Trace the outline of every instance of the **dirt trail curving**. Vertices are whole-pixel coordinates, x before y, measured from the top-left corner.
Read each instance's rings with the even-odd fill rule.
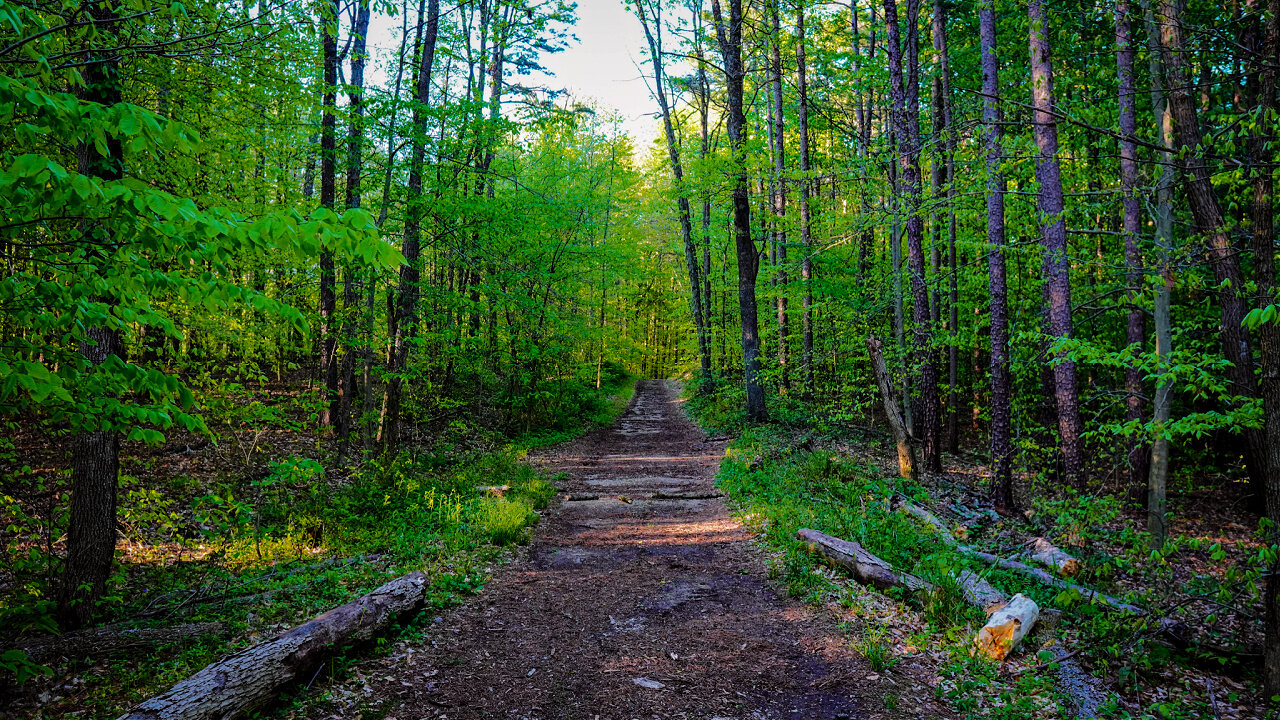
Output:
[[[635,399],[617,423],[536,459],[553,472],[565,472],[560,494],[540,526],[527,555],[496,573],[482,594],[432,627],[431,638],[370,691],[395,699],[386,710],[395,718],[624,719],[635,718],[814,719],[889,717],[883,697],[888,691],[850,646],[849,638],[835,629],[828,614],[779,597],[767,581],[765,565],[749,534],[714,495],[713,478],[724,450],[724,443],[708,442],[682,411],[675,383],[648,381],[638,384]],[[910,717],[935,717],[935,706],[914,704]],[[703,496],[695,499],[651,499],[654,494]],[[599,499],[566,501],[569,494]]]

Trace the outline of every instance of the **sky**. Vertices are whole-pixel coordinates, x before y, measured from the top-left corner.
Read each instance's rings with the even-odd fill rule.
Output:
[[[651,115],[657,107],[636,64],[643,61],[644,36],[639,21],[625,7],[622,0],[578,0],[577,23],[571,30],[576,38],[564,52],[542,57],[543,64],[552,75],[521,77],[513,80],[555,89],[566,89],[578,100],[592,100],[604,112],[615,110],[623,121],[623,128],[641,148],[656,138],[658,127]],[[370,83],[390,83],[387,60],[394,58],[400,44],[402,17],[375,13],[370,27],[369,42],[371,53],[383,62],[370,67],[368,79]]]
[[[616,110],[622,118],[625,130],[642,146],[654,139],[658,127],[652,116],[657,107],[637,65],[643,61],[644,35],[638,19],[626,9],[621,0],[578,0],[578,21],[572,32],[579,38],[564,52],[544,58],[544,65],[555,74],[545,82],[551,87],[564,87],[580,100],[593,99],[598,105]]]

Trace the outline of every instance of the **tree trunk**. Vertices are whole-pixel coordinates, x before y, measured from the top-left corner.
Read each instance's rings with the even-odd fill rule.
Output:
[[[800,228],[804,255],[801,265],[801,276],[804,288],[802,311],[802,323],[803,345],[802,353],[803,397],[807,400],[811,398],[814,388],[813,357],[812,281],[813,277],[810,197],[811,152],[810,148],[808,106],[808,91],[805,46],[806,41],[804,0],[797,2],[796,21],[798,108],[798,120],[801,180],[800,185]]]
[[[897,448],[900,476],[918,482],[918,468],[914,451],[897,402],[894,397],[892,383],[884,360],[881,341],[873,336],[868,336],[866,341],[873,373],[880,392],[885,413]]]
[[[1143,0],[1147,35],[1153,113],[1159,132],[1159,143],[1165,150],[1158,153],[1156,159],[1159,164],[1154,206],[1155,244],[1159,258],[1160,281],[1156,285],[1153,311],[1155,330],[1155,350],[1157,369],[1161,376],[1157,381],[1153,405],[1153,432],[1147,482],[1147,523],[1153,549],[1163,549],[1166,536],[1166,491],[1170,444],[1166,428],[1171,416],[1172,382],[1163,375],[1169,372],[1172,335],[1171,298],[1174,282],[1172,235],[1173,227],[1172,189],[1173,181],[1173,138],[1172,119],[1163,83],[1163,66],[1159,50],[1158,31],[1150,0]]]
[[[67,537],[67,556],[58,588],[57,618],[63,629],[82,627],[93,623],[111,571],[117,535],[116,522],[120,435],[116,428],[100,427],[82,430],[72,438],[71,480],[72,486]],[[83,99],[110,108],[122,103],[121,78],[118,60],[113,53],[93,52],[83,71],[84,86]],[[103,149],[93,142],[82,143],[78,151],[81,175],[112,182],[124,179],[123,145],[120,136],[108,135]],[[80,351],[89,366],[99,366],[113,356],[123,361],[126,354],[122,336],[118,330],[102,325],[88,327],[80,340]],[[118,19],[114,10],[106,3],[96,3],[87,10],[96,25],[113,34]],[[87,244],[109,247],[114,243],[110,229],[99,223],[90,222],[81,226]],[[94,302],[112,304],[110,298],[98,297]]]
[[[392,309],[388,331],[391,339],[388,361],[388,377],[383,406],[383,421],[379,441],[386,452],[397,449],[400,436],[400,411],[411,338],[416,329],[420,274],[420,232],[424,211],[422,193],[422,175],[425,162],[425,150],[432,71],[439,28],[439,0],[428,0],[425,18],[419,17],[417,51],[420,61],[417,70],[415,98],[417,102],[413,112],[414,131],[408,182],[408,206],[402,247],[405,263],[400,272],[399,285],[391,302]]]
[[[1134,81],[1135,48],[1133,38],[1130,0],[1117,0],[1115,11],[1116,25],[1116,45],[1120,142],[1120,174],[1122,193],[1124,248],[1127,282],[1129,289],[1129,309],[1126,328],[1126,344],[1140,349],[1145,341],[1145,314],[1138,301],[1143,293],[1143,259],[1139,244],[1141,235],[1141,208],[1138,193],[1138,160],[1136,138],[1136,91]],[[1136,361],[1125,369],[1126,405],[1126,420],[1139,423],[1144,417],[1143,398],[1143,372]],[[1147,444],[1141,436],[1136,436],[1129,445],[1128,457],[1129,486],[1136,491],[1144,485],[1148,474],[1149,454]]]
[[[321,17],[323,57],[323,104],[320,138],[320,206],[330,211],[334,210],[336,199],[336,104],[338,60],[337,55],[337,36],[340,10],[338,0],[332,0],[323,7]],[[339,405],[339,376],[336,358],[337,345],[335,275],[333,249],[322,245],[320,256],[319,310],[321,347],[320,366],[325,396],[318,420],[322,427],[332,427]]]
[[[143,702],[121,716],[120,720],[223,720],[236,717],[270,702],[283,686],[310,678],[319,666],[346,646],[368,640],[398,619],[419,608],[425,599],[426,579],[421,573],[414,572],[391,581],[355,601],[333,609],[271,640],[249,647],[210,665],[161,694]]]
[[[781,24],[780,0],[771,0],[770,10],[772,25],[772,76],[771,87],[773,99],[773,135],[774,184],[773,211],[775,226],[773,239],[777,252],[776,262],[778,343],[777,354],[783,388],[790,389],[789,358],[789,331],[787,253],[786,211],[787,195],[785,170],[784,100],[782,87]]]
[[[733,229],[738,265],[738,292],[741,323],[746,411],[749,421],[757,423],[768,421],[764,395],[759,379],[761,366],[756,291],[756,280],[758,272],[758,254],[751,236],[750,203],[748,180],[746,169],[746,149],[744,105],[744,90],[745,70],[742,58],[742,0],[729,0],[729,17],[726,25],[720,0],[713,0],[713,14],[725,72],[728,100],[727,130],[733,159],[732,178]]]
[[[986,127],[986,168],[987,242],[990,304],[990,336],[991,410],[990,443],[993,501],[996,509],[1006,514],[1017,508],[1012,483],[1013,448],[1011,430],[1012,379],[1010,363],[1006,268],[1004,256],[1005,234],[1005,183],[1001,171],[1002,162],[1000,93],[998,77],[999,60],[996,54],[997,28],[993,0],[983,0],[979,5],[981,60],[983,76],[983,120]]]
[[[960,403],[958,319],[958,282],[959,272],[956,247],[957,225],[955,206],[955,159],[956,135],[953,127],[949,56],[946,26],[945,4],[940,0],[935,0],[933,10],[933,40],[939,63],[936,84],[935,110],[941,117],[939,140],[943,149],[942,178],[945,182],[947,264],[948,268],[948,395],[946,421],[945,446],[951,453],[959,450],[958,418]]]
[[[1225,370],[1235,395],[1257,398],[1258,390],[1248,332],[1242,323],[1250,305],[1237,248],[1232,246],[1227,219],[1223,214],[1213,187],[1210,169],[1204,157],[1190,71],[1183,39],[1181,4],[1178,0],[1162,0],[1159,13],[1159,34],[1167,80],[1167,95],[1184,187],[1197,231],[1208,243],[1208,259],[1213,269],[1215,280],[1221,287],[1219,299],[1222,319],[1220,331],[1225,358],[1232,364]],[[1267,480],[1267,450],[1261,430],[1245,430],[1246,451],[1246,470],[1256,499],[1260,499]]]
[[[685,181],[679,143],[672,119],[672,110],[666,94],[666,78],[663,62],[663,29],[660,4],[655,3],[647,7],[644,2],[638,2],[635,8],[645,33],[654,74],[653,92],[659,104],[677,197],[677,207],[684,247],[686,269],[689,280],[690,307],[697,335],[701,376],[704,389],[711,375],[709,338],[706,317],[703,306],[702,287],[692,229],[691,209]]]
[[[1064,214],[1064,197],[1059,166],[1056,110],[1053,89],[1053,72],[1050,57],[1049,25],[1042,0],[1028,0],[1030,60],[1033,100],[1033,129],[1038,150],[1036,175],[1040,188],[1038,207],[1043,218],[1042,237],[1050,335],[1056,340],[1070,339],[1072,329],[1070,267]],[[1083,430],[1074,362],[1059,353],[1054,359],[1053,372],[1061,449],[1067,478],[1074,487],[1081,490],[1087,486],[1087,470],[1082,434]]]
[[[1252,211],[1253,231],[1252,237],[1260,308],[1276,304],[1275,236],[1273,210],[1274,136],[1268,132],[1259,132],[1250,140],[1252,160],[1258,166],[1252,169],[1254,190]],[[1264,424],[1267,468],[1280,469],[1280,325],[1273,320],[1258,327],[1258,342],[1261,352],[1261,387],[1264,411]],[[1277,103],[1276,55],[1280,48],[1280,0],[1269,0],[1264,17],[1262,46],[1253,61],[1259,78],[1257,104],[1264,118],[1274,113]],[[1269,699],[1280,695],[1280,560],[1272,560],[1266,579],[1264,593],[1266,635],[1264,653],[1264,697]],[[1280,480],[1270,476],[1265,491],[1267,517],[1274,523],[1266,541],[1273,549],[1278,545],[1276,523],[1280,523]]]
[[[362,203],[361,184],[363,164],[364,110],[363,100],[367,37],[371,16],[370,0],[359,0],[354,11],[353,35],[348,107],[350,118],[346,175],[346,195],[345,204],[348,209],[360,208]],[[359,290],[356,277],[358,268],[350,265],[344,270],[344,345],[340,376],[340,392],[335,426],[338,436],[345,440],[351,433],[353,400],[356,390],[355,360],[359,352],[355,346],[360,307]]]
[[[913,302],[914,358],[920,396],[920,433],[923,443],[925,469],[930,472],[941,472],[940,408],[937,373],[931,345],[933,324],[930,310],[923,243],[923,219],[920,212],[922,191],[919,158],[919,121],[918,92],[913,60],[918,42],[918,0],[908,0],[906,43],[900,40],[896,0],[884,0],[886,39],[890,67],[891,95],[898,148],[897,160],[900,170],[901,187],[906,199],[907,256]],[[904,81],[904,53],[906,57],[908,79]]]

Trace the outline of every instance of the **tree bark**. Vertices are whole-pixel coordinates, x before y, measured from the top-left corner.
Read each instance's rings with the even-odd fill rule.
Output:
[[[400,436],[400,412],[411,337],[416,332],[420,274],[420,232],[425,210],[422,194],[422,176],[425,163],[425,151],[432,72],[439,28],[439,0],[428,0],[425,18],[419,17],[417,53],[419,60],[416,82],[412,146],[408,184],[408,204],[402,249],[406,264],[400,270],[399,286],[390,302],[392,308],[389,331],[391,339],[388,361],[388,377],[382,412],[383,418],[379,441],[386,452],[398,448]]]
[[[782,387],[790,389],[789,346],[789,326],[786,217],[787,195],[786,183],[784,101],[782,82],[781,27],[780,0],[772,0],[770,8],[772,27],[772,72],[771,87],[773,99],[773,127],[774,193],[773,197],[774,233],[774,245],[777,249],[776,266],[776,280],[777,284],[776,307],[778,330],[778,345],[777,352]]]
[[[57,621],[64,628],[79,628],[93,623],[111,573],[117,536],[116,521],[120,436],[118,430],[101,424],[95,429],[82,430],[72,438],[71,480],[72,486],[67,537],[67,555],[58,589]],[[118,58],[112,53],[92,52],[83,72],[84,87],[82,99],[110,108],[122,102],[122,80]],[[103,152],[94,142],[82,143],[78,149],[80,172],[85,176],[111,182],[125,178],[122,139],[117,135],[107,135]],[[90,367],[99,366],[113,356],[123,362],[126,352],[120,331],[105,325],[88,326],[80,340],[80,352]],[[110,4],[99,2],[87,8],[94,25],[113,38],[118,17]],[[115,242],[109,227],[91,221],[81,227],[88,247],[112,248]],[[95,249],[86,253],[94,262],[109,263],[111,259]],[[110,305],[110,298],[98,297],[93,301]]]
[[[983,76],[983,121],[985,126],[986,170],[987,245],[990,305],[990,339],[991,409],[990,444],[993,503],[1002,514],[1011,512],[1017,507],[1012,484],[1013,447],[1011,433],[1012,382],[1010,357],[1006,267],[1004,256],[1005,234],[1005,183],[1001,170],[1002,159],[1000,93],[998,77],[999,61],[996,52],[997,30],[993,0],[982,0],[979,5],[981,60]]]
[[[900,39],[896,0],[884,0],[886,28],[886,46],[888,51],[891,83],[891,98],[898,148],[897,162],[906,205],[907,256],[913,303],[913,353],[920,397],[920,436],[923,441],[924,467],[929,472],[941,472],[941,437],[937,371],[931,346],[933,325],[926,275],[921,208],[922,190],[920,173],[919,120],[918,91],[913,61],[918,43],[918,0],[908,0],[906,42]]]
[[[355,601],[329,611],[269,641],[254,645],[206,667],[164,693],[140,703],[118,720],[224,720],[240,716],[271,701],[283,686],[309,678],[322,663],[348,645],[369,640],[396,620],[421,607],[425,598],[426,578],[420,573],[414,572],[391,581]]]
[[[1274,192],[1274,134],[1257,130],[1250,140],[1250,153],[1256,166],[1250,170],[1253,176],[1252,237],[1260,308],[1276,304],[1275,238],[1273,201]],[[1274,321],[1259,326],[1257,335],[1261,353],[1261,383],[1267,468],[1280,470],[1280,324]],[[1263,14],[1263,40],[1253,63],[1258,79],[1257,109],[1262,117],[1273,117],[1277,104],[1277,54],[1280,49],[1280,0],[1269,0]],[[1265,627],[1264,664],[1264,698],[1273,698],[1280,694],[1280,560],[1272,560],[1264,587]],[[1266,541],[1273,549],[1280,542],[1276,528],[1280,522],[1280,480],[1269,475],[1265,492],[1267,516],[1273,524]],[[1261,127],[1270,128],[1271,124],[1263,123]]]
[[[1166,79],[1167,101],[1172,120],[1184,188],[1197,231],[1208,243],[1207,255],[1220,289],[1219,298],[1222,319],[1220,331],[1225,358],[1232,364],[1225,370],[1235,395],[1251,398],[1259,395],[1248,330],[1242,325],[1250,304],[1239,259],[1239,251],[1232,244],[1227,221],[1216,197],[1201,138],[1189,64],[1183,37],[1181,2],[1177,0],[1162,0],[1159,13],[1159,34]],[[1261,431],[1249,429],[1243,432],[1246,444],[1245,463],[1251,486],[1260,489],[1265,487],[1267,479],[1267,449]],[[1263,499],[1260,491],[1254,493],[1256,499]]]
[[[750,201],[746,163],[746,149],[744,105],[744,90],[745,70],[742,58],[742,0],[729,0],[729,16],[726,24],[720,0],[713,0],[712,4],[717,36],[722,55],[728,96],[727,130],[733,159],[732,182],[733,229],[738,265],[738,290],[746,399],[746,411],[749,421],[757,423],[768,421],[763,389],[758,379],[761,367],[756,290],[759,258],[751,236]]]
[[[948,41],[947,37],[945,4],[940,0],[933,0],[933,42],[938,61],[938,71],[935,81],[935,113],[941,117],[938,140],[942,148],[939,179],[945,183],[943,194],[946,208],[946,244],[948,275],[947,363],[948,367],[948,394],[944,445],[951,453],[959,450],[959,425],[958,418],[960,406],[958,315],[959,273],[956,243],[957,235],[957,224],[955,208],[955,159],[956,135],[953,124]]]
[[[810,549],[822,555],[837,565],[849,571],[858,582],[883,590],[894,588],[904,588],[910,591],[928,590],[931,586],[919,578],[909,574],[896,572],[890,564],[867,551],[860,544],[828,535],[812,529],[803,528],[797,531],[797,537],[808,545]]]
[[[866,341],[873,373],[880,392],[885,413],[897,448],[900,476],[918,482],[918,468],[913,447],[903,420],[899,406],[894,397],[892,384],[883,355],[881,341],[874,336],[868,336]]]
[[[320,22],[322,30],[323,64],[323,104],[320,137],[320,206],[331,211],[335,209],[337,152],[336,147],[336,104],[338,60],[337,53],[337,36],[340,10],[338,0],[333,0],[322,7]],[[322,427],[332,427],[339,405],[339,375],[336,355],[337,347],[335,269],[333,249],[322,245],[320,255],[319,313],[320,321],[320,364],[325,403],[320,410],[319,422]]]
[[[1064,214],[1064,197],[1059,166],[1056,109],[1053,90],[1053,71],[1050,56],[1049,24],[1042,0],[1028,0],[1030,60],[1033,101],[1033,130],[1038,150],[1036,175],[1040,188],[1038,207],[1043,218],[1042,237],[1050,334],[1057,341],[1070,339],[1072,330],[1070,266]],[[1055,353],[1053,371],[1061,449],[1066,476],[1075,489],[1085,489],[1087,482],[1087,470],[1082,434],[1083,430],[1074,362],[1063,354]]]
[[[364,117],[364,73],[367,56],[367,35],[371,17],[371,0],[359,0],[354,9],[353,35],[351,53],[351,74],[349,81],[348,111],[350,118],[346,175],[346,191],[345,206],[349,209],[360,208],[362,203],[361,185],[363,165]],[[335,428],[339,438],[347,439],[351,433],[353,400],[356,390],[355,360],[359,352],[355,347],[357,323],[360,306],[356,267],[349,265],[344,272],[344,344],[340,374],[340,384]]]
[[[1173,224],[1172,189],[1174,177],[1172,148],[1174,144],[1171,114],[1163,82],[1163,65],[1158,38],[1159,34],[1150,0],[1143,0],[1147,37],[1153,114],[1159,132],[1158,141],[1165,150],[1155,154],[1159,166],[1155,190],[1154,218],[1155,234],[1154,243],[1158,251],[1160,280],[1156,285],[1153,310],[1155,350],[1157,369],[1162,376],[1157,380],[1153,404],[1153,429],[1147,481],[1147,524],[1153,550],[1163,548],[1166,537],[1166,491],[1170,444],[1166,428],[1171,417],[1172,401],[1172,382],[1164,376],[1169,370],[1172,336],[1171,299],[1174,281],[1172,235]]]
[[[799,211],[801,236],[804,255],[801,264],[801,275],[804,293],[802,303],[802,381],[804,385],[803,398],[809,400],[814,390],[813,354],[813,323],[812,312],[813,300],[812,283],[813,275],[810,196],[811,153],[809,131],[809,108],[806,60],[805,1],[798,0],[796,12],[796,40],[798,100],[798,122],[801,178]]]
[[[1143,260],[1140,246],[1142,213],[1138,193],[1138,159],[1136,139],[1136,91],[1134,81],[1135,53],[1130,0],[1117,0],[1115,8],[1119,122],[1120,175],[1122,191],[1124,250],[1127,282],[1129,291],[1126,339],[1128,346],[1140,349],[1145,342],[1146,316],[1138,301],[1143,293]],[[1143,404],[1143,373],[1136,359],[1125,369],[1126,405],[1126,419],[1131,422],[1141,422],[1145,416]],[[1129,444],[1128,457],[1129,484],[1135,494],[1144,485],[1148,475],[1149,450],[1144,438],[1137,434]]]

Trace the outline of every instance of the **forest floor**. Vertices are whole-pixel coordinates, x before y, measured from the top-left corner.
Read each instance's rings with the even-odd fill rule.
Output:
[[[932,699],[937,679],[920,667],[906,664],[877,673],[857,651],[832,615],[790,598],[770,580],[768,556],[734,517],[712,484],[726,444],[707,440],[682,409],[677,382],[642,381],[633,402],[618,422],[533,458],[558,476],[559,497],[546,513],[526,554],[496,572],[482,593],[435,619],[422,640],[402,642],[388,655],[369,661],[326,701],[301,711],[318,718],[367,717],[370,710],[388,718],[804,718],[809,719],[954,717]]]

